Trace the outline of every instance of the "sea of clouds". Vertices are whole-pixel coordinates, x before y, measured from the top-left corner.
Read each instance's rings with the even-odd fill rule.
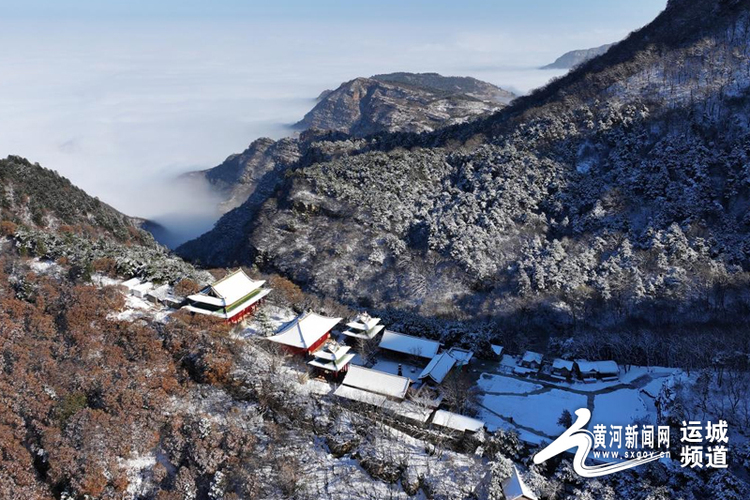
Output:
[[[172,232],[171,245],[196,236],[209,229],[218,217],[216,196],[203,184],[177,180],[180,174],[219,165],[229,154],[241,152],[257,137],[278,138],[292,134],[289,126],[303,117],[321,91],[355,77],[395,71],[436,72],[446,75],[470,75],[522,94],[564,72],[536,69],[568,50],[611,42],[616,33],[594,32],[560,38],[560,34],[515,32],[428,24],[417,26],[371,23],[301,23],[189,21],[172,23],[131,20],[104,24],[68,21],[4,26],[0,34],[0,70],[0,155],[21,155],[65,175],[82,188],[125,213],[154,220]]]

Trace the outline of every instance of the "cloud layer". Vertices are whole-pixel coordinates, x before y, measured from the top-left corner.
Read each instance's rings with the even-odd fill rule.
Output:
[[[449,75],[470,75],[518,92],[526,92],[560,73],[534,69],[551,61],[566,50],[610,42],[624,35],[626,30],[571,34],[533,33],[508,27],[503,32],[486,25],[471,27],[434,20],[415,26],[396,23],[359,21],[348,23],[318,19],[314,22],[185,20],[172,22],[140,20],[109,21],[98,23],[75,21],[21,21],[1,26],[0,81],[0,155],[18,154],[56,170],[87,190],[125,213],[164,222],[180,232],[180,239],[195,236],[217,218],[215,197],[205,187],[175,182],[175,177],[184,172],[212,167],[230,154],[242,151],[253,140],[262,136],[277,138],[291,134],[287,126],[301,118],[321,91],[355,77],[395,71],[434,71]],[[176,224],[178,214],[188,223]],[[198,221],[191,230],[190,220]]]

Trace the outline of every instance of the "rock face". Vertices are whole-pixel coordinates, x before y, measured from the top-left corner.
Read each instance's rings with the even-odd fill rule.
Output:
[[[574,68],[587,61],[607,52],[614,44],[606,44],[598,47],[587,49],[575,50],[565,53],[550,64],[542,67],[541,69],[569,69]]]
[[[251,197],[257,206],[272,192],[284,171],[300,159],[303,152],[319,139],[330,140],[330,133],[346,133],[354,136],[395,131],[424,132],[473,119],[501,109],[515,95],[491,84],[467,77],[444,77],[435,73],[416,74],[410,73],[395,73],[367,78],[359,78],[343,84],[336,91],[324,90],[318,98],[318,103],[296,127],[304,130],[299,137],[275,141],[268,138],[257,139],[242,153],[229,156],[221,165],[188,175],[206,178],[225,198],[220,209],[223,214],[238,207]]]
[[[243,153],[229,156],[223,163],[211,169],[195,173],[190,175],[202,175],[221,192],[225,193],[226,199],[222,207],[222,212],[226,212],[241,205],[256,190],[271,189],[275,184],[275,179],[281,171],[298,160],[300,156],[300,144],[297,139],[287,138],[277,141],[267,138],[256,139]]]
[[[364,78],[358,78],[345,83],[335,90],[321,95],[318,103],[295,127],[302,129],[319,129],[340,131],[359,137],[383,131],[394,132],[429,132],[445,126],[462,122],[497,111],[514,98],[513,94],[490,84],[469,77],[446,77],[433,73],[418,74],[408,73],[393,73]]]

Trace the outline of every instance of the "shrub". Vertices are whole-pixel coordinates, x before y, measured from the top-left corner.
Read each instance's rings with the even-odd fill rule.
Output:
[[[12,236],[16,233],[17,225],[10,221],[5,221],[0,222],[0,235],[5,236]]]

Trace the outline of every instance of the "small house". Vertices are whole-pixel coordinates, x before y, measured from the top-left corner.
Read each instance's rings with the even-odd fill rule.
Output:
[[[131,278],[121,283],[119,286],[122,290],[124,292],[129,294],[132,293],[133,288],[141,284],[141,281],[137,278]]]
[[[518,366],[514,369],[514,373],[518,375],[529,375],[538,372],[541,366],[543,358],[543,355],[532,351],[526,351],[523,356]]]
[[[182,306],[184,302],[184,298],[175,296],[173,293],[173,288],[166,284],[153,289],[146,294],[146,300],[156,304],[161,304],[168,307],[176,309]]]
[[[535,352],[530,351],[526,351],[523,356],[520,365],[523,367],[531,369],[536,369],[540,368],[543,360],[543,355]]]
[[[551,370],[551,377],[561,380],[567,380],[571,378],[574,368],[574,361],[565,360],[560,358],[555,358],[553,362]]]
[[[146,299],[148,292],[152,290],[154,286],[152,282],[144,282],[146,283],[141,283],[131,288],[131,294],[136,297],[143,299]]]
[[[585,382],[592,382],[598,379],[606,381],[613,381],[619,379],[619,367],[616,362],[610,360],[606,361],[590,361],[579,359],[575,360],[575,364],[579,377]]]

